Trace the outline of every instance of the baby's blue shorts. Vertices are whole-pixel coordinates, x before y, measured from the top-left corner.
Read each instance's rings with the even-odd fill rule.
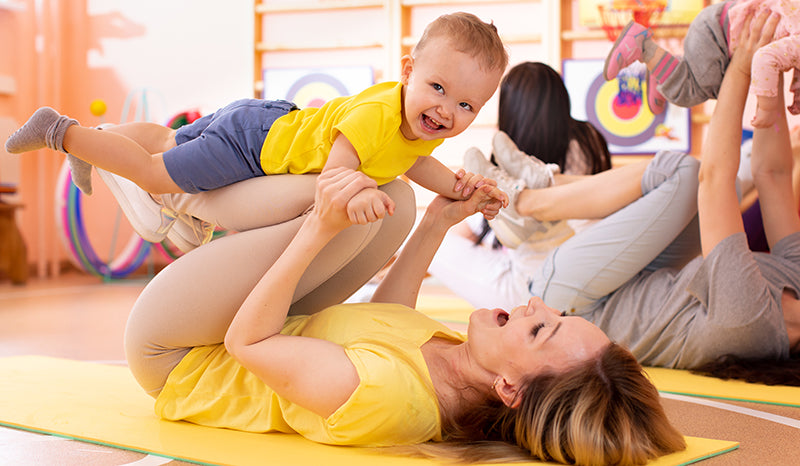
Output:
[[[177,146],[165,152],[163,158],[167,171],[175,183],[186,193],[195,193],[214,189],[247,179],[264,175],[260,161],[262,146],[271,127],[275,120],[297,108],[293,103],[281,100],[271,101],[256,99],[243,99],[234,102],[189,124],[177,129],[175,137]]]

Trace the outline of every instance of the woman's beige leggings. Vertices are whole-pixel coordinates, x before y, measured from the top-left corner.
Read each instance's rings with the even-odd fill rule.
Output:
[[[188,253],[166,267],[148,284],[134,305],[125,331],[125,350],[130,369],[142,387],[152,396],[157,396],[171,371],[192,347],[222,343],[229,324],[247,295],[296,234],[305,217],[303,213],[313,204],[316,175],[272,175],[249,180],[216,190],[193,195],[167,195],[163,202],[200,218],[213,220],[223,227],[249,230],[217,239]],[[381,187],[396,203],[396,213],[370,225],[352,225],[334,238],[320,253],[302,277],[296,291],[290,314],[310,314],[343,301],[362,286],[388,261],[401,245],[414,224],[415,204],[413,190],[404,181],[396,180]],[[287,219],[275,224],[276,212]]]

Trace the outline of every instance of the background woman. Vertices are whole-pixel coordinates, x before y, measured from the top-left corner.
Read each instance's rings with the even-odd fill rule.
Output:
[[[611,168],[611,160],[606,141],[600,132],[588,122],[576,120],[571,117],[571,101],[561,76],[552,68],[546,64],[538,62],[524,62],[511,68],[501,82],[498,112],[498,128],[507,134],[521,151],[535,156],[543,162],[557,165],[563,174],[592,174]]]
[[[734,360],[756,370],[744,376],[744,367],[716,375],[741,376],[754,381],[800,385],[800,220],[797,216],[797,199],[792,190],[793,155],[785,113],[775,128],[755,130],[751,164],[754,182],[758,190],[770,254],[754,253],[748,248],[736,188],[736,177],[739,166],[741,125],[750,76],[750,62],[754,51],[772,36],[776,20],[763,15],[753,20],[753,32],[748,28],[724,78],[699,170],[699,192],[665,180],[654,192],[647,188],[654,178],[666,176],[665,167],[675,166],[687,183],[698,178],[696,160],[665,151],[656,155],[642,181],[644,196],[557,247],[530,282],[530,293],[569,315],[579,315],[601,327],[612,340],[628,346],[642,364],[687,369],[708,369],[709,364]],[[701,237],[696,237],[695,208]],[[662,196],[668,202],[653,202]],[[565,187],[583,185],[577,181]]]
[[[500,187],[510,194],[516,190],[522,203],[528,202],[525,188],[539,188],[562,183],[571,178],[563,175],[586,175],[598,173],[611,168],[611,159],[605,139],[590,123],[572,119],[570,97],[560,75],[547,64],[536,62],[524,62],[511,68],[501,82],[498,113],[498,127],[507,137],[500,135],[493,142],[492,163],[497,164],[497,154],[509,151],[509,144],[532,156],[533,169],[509,172],[514,180],[525,178],[525,172],[530,175],[522,183],[506,184]],[[529,295],[527,287],[529,276],[540,266],[551,249],[573,234],[588,226],[589,222],[582,220],[539,222],[517,212],[523,205],[517,203],[517,209],[505,209],[491,224],[480,216],[472,217],[452,230],[434,259],[429,272],[453,291],[476,307],[497,306],[511,307],[526,300]],[[465,167],[474,170],[487,168],[467,164],[484,156],[472,148],[465,157]],[[508,225],[508,214],[521,226],[509,231],[503,226]],[[494,233],[510,248],[502,248]],[[467,265],[480,265],[473,269]]]

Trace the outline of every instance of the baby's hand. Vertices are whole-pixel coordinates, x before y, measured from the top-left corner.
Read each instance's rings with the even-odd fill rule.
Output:
[[[467,172],[463,169],[459,169],[456,173],[457,182],[453,190],[457,192],[460,190],[464,199],[467,199],[474,192],[478,189],[484,186],[489,187],[483,191],[490,201],[482,204],[481,212],[487,220],[493,219],[499,212],[502,207],[507,207],[509,202],[509,196],[497,187],[497,182],[490,178],[486,178],[481,175]]]
[[[754,128],[768,128],[773,126],[778,120],[783,110],[780,97],[757,96],[757,106],[756,111],[751,123]]]
[[[497,184],[493,179],[486,178],[479,174],[468,172],[462,168],[455,173],[457,181],[453,189],[454,192],[460,192],[462,199],[467,199],[478,188],[484,185],[496,186]]]
[[[350,221],[354,224],[365,224],[374,222],[385,217],[386,213],[393,216],[395,205],[391,198],[385,193],[376,188],[366,188],[361,191],[351,198],[347,205],[347,214]]]
[[[487,220],[492,220],[499,212],[502,207],[507,207],[509,202],[509,198],[507,194],[495,186],[485,189],[485,191],[489,199],[490,200],[482,205],[481,212]]]

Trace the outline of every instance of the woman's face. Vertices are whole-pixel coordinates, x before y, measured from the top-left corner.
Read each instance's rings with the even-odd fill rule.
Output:
[[[580,317],[574,316],[562,316],[560,312],[545,305],[539,297],[530,298],[527,305],[514,308],[510,314],[501,309],[481,309],[472,313],[469,320],[467,344],[473,358],[484,368],[514,383],[544,372],[558,372],[576,363],[596,357],[610,342],[609,338],[595,325]]]

